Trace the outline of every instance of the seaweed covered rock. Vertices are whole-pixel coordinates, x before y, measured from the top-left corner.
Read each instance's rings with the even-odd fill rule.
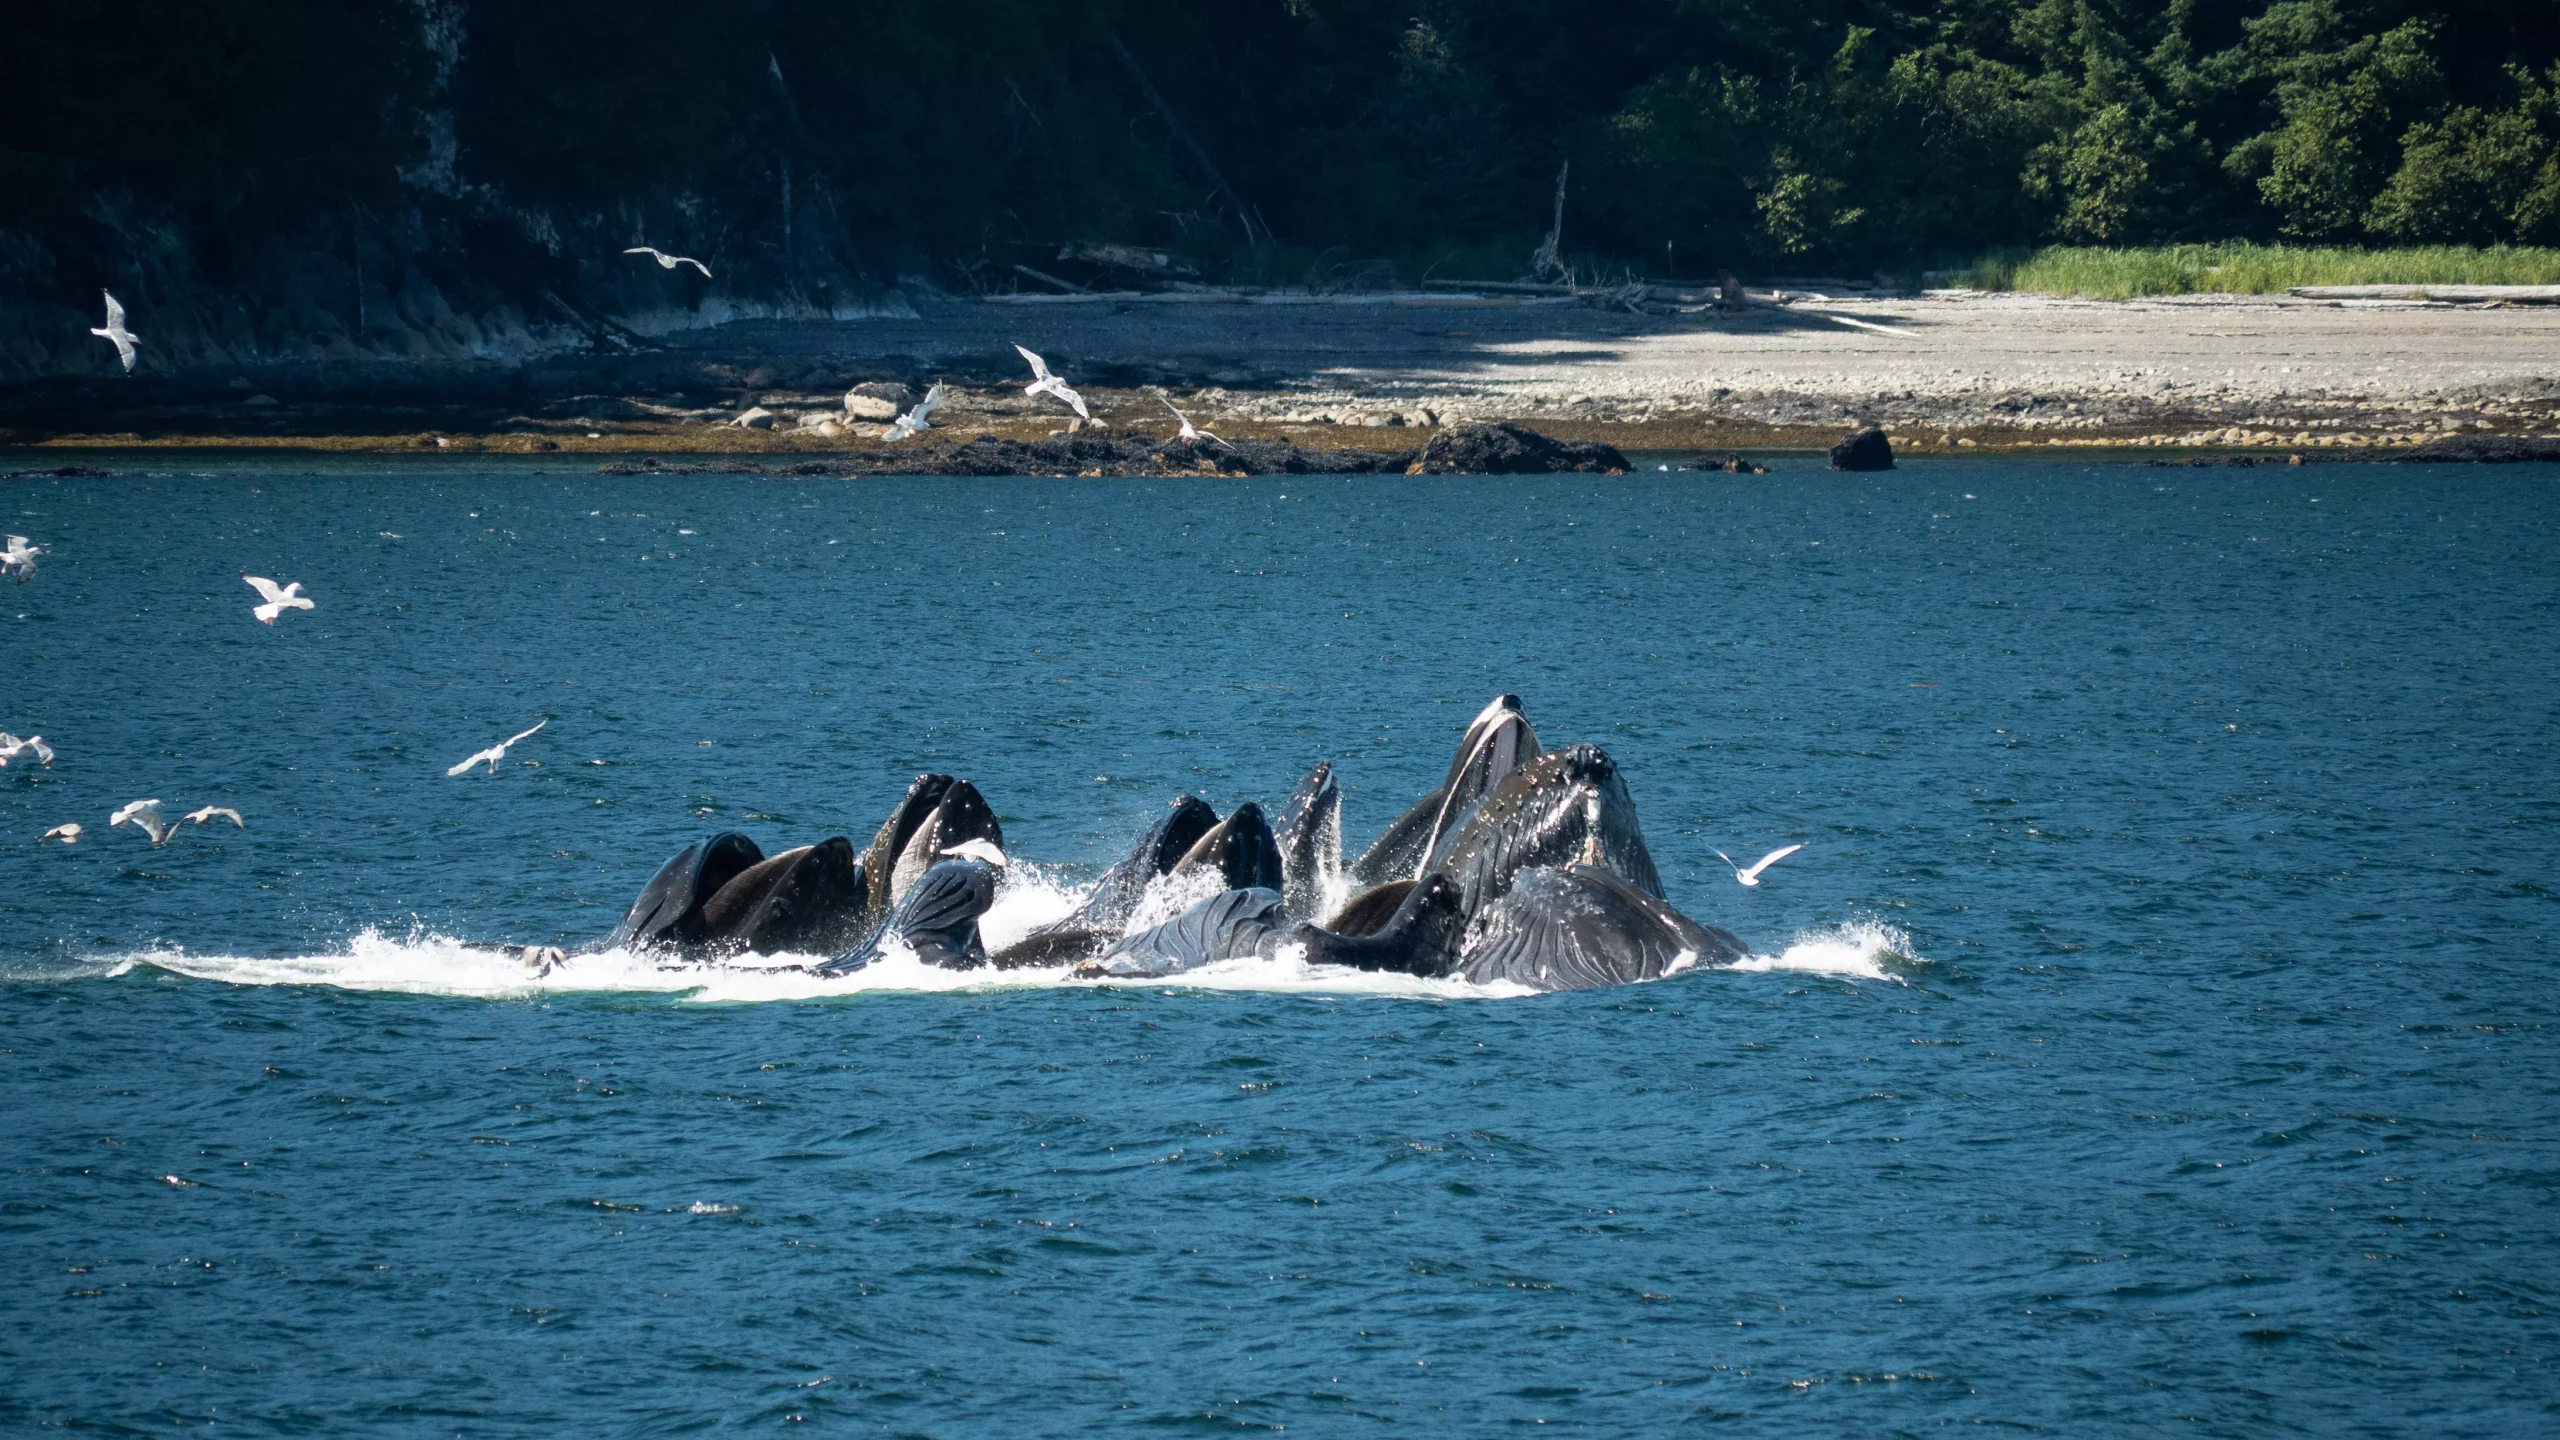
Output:
[[[1625,456],[1613,446],[1594,442],[1561,441],[1509,421],[1457,429],[1434,437],[1408,468],[1408,473],[1461,474],[1529,474],[1567,472],[1622,473],[1631,468]]]
[[[2448,436],[2422,443],[2400,458],[2412,462],[2497,463],[2560,462],[2560,439],[2482,434]]]
[[[1852,434],[1833,447],[1830,453],[1831,469],[1846,471],[1881,471],[1895,468],[1894,457],[1886,434],[1879,428],[1870,427]]]

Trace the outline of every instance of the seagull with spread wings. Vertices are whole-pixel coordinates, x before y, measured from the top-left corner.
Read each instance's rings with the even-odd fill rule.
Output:
[[[177,827],[163,816],[160,810],[161,800],[153,798],[130,802],[113,812],[110,818],[110,827],[120,827],[130,823],[149,835],[155,848],[165,844]]]
[[[101,291],[104,296],[106,323],[105,327],[93,327],[89,332],[108,340],[114,344],[126,373],[131,374],[136,361],[136,346],[139,338],[126,328],[126,312],[124,306],[109,292]]]
[[[1159,392],[1159,401],[1173,414],[1180,424],[1180,429],[1176,438],[1184,441],[1213,440],[1233,451],[1235,447],[1228,441],[1212,432],[1197,428],[1188,416],[1171,404],[1170,399]]]
[[[37,556],[44,553],[45,547],[33,545],[25,535],[6,535],[6,549],[0,551],[0,574],[11,574],[19,585],[27,583],[35,573]]]
[[[493,775],[511,747],[529,737],[548,724],[546,720],[493,746],[475,753],[447,770],[448,777],[460,777],[475,765],[486,763],[489,773]]]
[[[937,381],[919,403],[897,418],[881,432],[880,438],[885,441],[902,440],[931,427],[929,417],[942,403],[945,392],[945,386]]]
[[[705,279],[711,279],[711,273],[700,260],[690,257],[671,255],[648,246],[638,246],[624,250],[624,254],[644,254],[650,256],[664,269],[672,270],[680,265],[690,265],[697,269]]]
[[[1015,348],[1031,366],[1035,379],[1025,389],[1026,396],[1037,396],[1043,393],[1051,394],[1071,407],[1080,418],[1090,422],[1091,416],[1083,397],[1051,372],[1042,356],[1016,343]]]
[[[32,735],[22,740],[7,732],[0,730],[0,768],[5,768],[9,761],[22,755],[32,754],[41,766],[50,769],[55,753],[40,735]]]
[[[1730,866],[1734,867],[1737,882],[1746,887],[1759,886],[1761,873],[1774,863],[1803,848],[1802,844],[1791,844],[1770,852],[1747,869],[1739,866],[1729,857],[1719,850],[1714,852]]]
[[[185,818],[189,823],[202,824],[217,818],[227,818],[237,827],[245,829],[245,823],[237,809],[226,807],[207,806],[186,814]]]
[[[279,588],[273,580],[249,575],[243,571],[241,578],[260,593],[263,603],[253,607],[253,614],[263,623],[271,626],[285,609],[314,610],[316,606],[312,600],[302,595],[300,581]]]

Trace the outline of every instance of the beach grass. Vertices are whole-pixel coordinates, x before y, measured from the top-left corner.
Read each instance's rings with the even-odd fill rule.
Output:
[[[2053,246],[2031,251],[1998,252],[1983,258],[1957,280],[1965,288],[2109,299],[2200,293],[2269,294],[2307,285],[2560,284],[2560,248],[2447,246],[2368,249],[2227,242],[2140,248]]]

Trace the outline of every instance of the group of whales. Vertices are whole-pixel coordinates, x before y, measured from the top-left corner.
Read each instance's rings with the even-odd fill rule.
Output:
[[[1301,946],[1305,962],[1556,991],[1650,980],[1689,966],[1731,964],[1746,952],[1730,932],[1690,920],[1667,902],[1617,765],[1595,745],[1543,751],[1516,696],[1500,695],[1469,724],[1445,779],[1346,865],[1340,847],[1340,791],[1325,761],[1294,792],[1275,827],[1251,801],[1223,818],[1193,795],[1177,798],[1125,858],[1105,872],[1070,913],[990,953],[979,933],[1006,864],[998,819],[969,780],[922,774],[861,855],[844,836],[767,857],[747,835],[724,831],[689,847],[660,869],[604,944],[701,961],[736,954],[836,954],[807,968],[828,977],[854,973],[898,947],[942,969],[1067,967],[1082,978],[1151,978]],[[1200,897],[1159,923],[1138,924],[1167,898]]]

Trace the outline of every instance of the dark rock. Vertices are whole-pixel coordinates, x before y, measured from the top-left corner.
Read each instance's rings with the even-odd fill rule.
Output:
[[[59,477],[64,478],[106,478],[116,473],[88,466],[73,464],[46,469],[24,470],[11,472],[11,478]]]
[[[1844,471],[1880,471],[1895,468],[1894,458],[1885,433],[1879,428],[1870,427],[1851,435],[1833,447],[1830,453],[1830,465],[1832,469]]]
[[[821,475],[1059,476],[1074,475],[1142,476],[1401,473],[1414,461],[1412,452],[1390,453],[1349,450],[1310,450],[1284,443],[1241,441],[1230,447],[1212,440],[1159,442],[1139,436],[1112,437],[1088,432],[1028,442],[983,435],[948,447],[912,442],[781,464],[771,468],[738,460],[694,461],[656,457],[607,463],[598,474],[767,473],[808,476]]]
[[[1754,463],[1737,454],[1729,454],[1719,459],[1703,457],[1686,462],[1678,467],[1683,471],[1710,471],[1739,474],[1767,474],[1766,467]]]
[[[1614,447],[1602,443],[1559,441],[1512,422],[1461,428],[1434,437],[1415,460],[1407,473],[1462,474],[1532,474],[1565,472],[1622,473],[1631,468],[1625,456]]]
[[[2476,434],[2449,436],[2425,442],[2399,458],[2407,462],[2477,463],[2560,462],[2560,439]]]
[[[865,396],[888,402],[901,411],[909,408],[922,398],[921,392],[906,384],[893,381],[869,381],[851,385],[848,394]]]

